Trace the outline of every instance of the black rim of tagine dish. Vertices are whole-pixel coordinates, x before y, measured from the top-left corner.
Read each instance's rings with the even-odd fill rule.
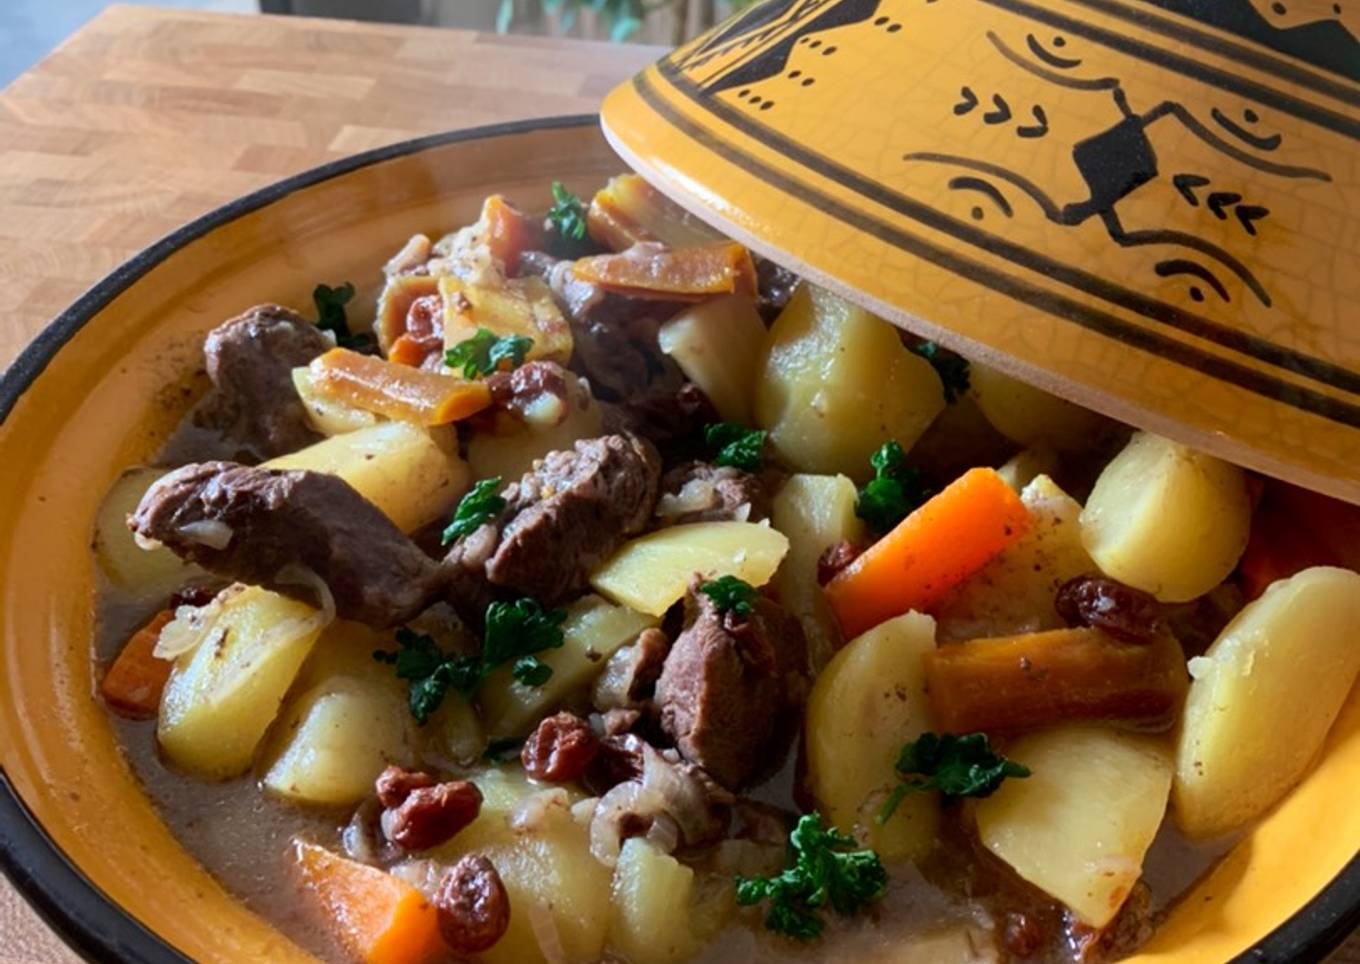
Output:
[[[303,189],[372,165],[454,143],[519,135],[533,131],[598,126],[597,115],[571,115],[476,127],[403,141],[316,167],[251,193],[207,213],[146,248],[105,277],[56,318],[29,345],[0,379],[0,425],[8,418],[18,400],[70,339],[117,297],[173,253],[222,226]],[[50,837],[0,769],[0,868],[42,917],[73,948],[88,960],[129,964],[184,964],[189,960],[120,907],[88,879]],[[1279,964],[1320,961],[1360,923],[1360,856],[1355,856],[1327,886],[1285,922],[1237,958],[1232,964]]]

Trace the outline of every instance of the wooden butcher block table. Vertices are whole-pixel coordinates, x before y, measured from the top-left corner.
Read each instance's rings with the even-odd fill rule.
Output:
[[[606,91],[657,57],[657,49],[309,19],[212,15],[122,6],[109,9],[0,94],[0,366],[7,366],[47,322],[102,276],[174,228],[240,195],[326,161],[403,139],[460,127],[541,116],[595,111]],[[0,877],[0,964],[62,964],[77,960]],[[1360,964],[1360,939],[1353,937],[1332,961]]]

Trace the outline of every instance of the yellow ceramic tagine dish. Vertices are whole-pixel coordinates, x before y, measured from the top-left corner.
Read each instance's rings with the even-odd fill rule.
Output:
[[[440,135],[371,152],[290,179],[189,224],[112,274],[61,315],[0,381],[0,864],[75,949],[98,961],[642,964],[859,960],[921,964],[1118,959],[1154,964],[1320,960],[1360,924],[1360,698],[1360,574],[1360,210],[1360,54],[1349,9],[1185,0],[764,0],[613,91],[602,113]],[[234,373],[221,345],[234,325],[259,341],[284,331],[304,344],[258,410],[222,400],[292,348],[281,341]]]

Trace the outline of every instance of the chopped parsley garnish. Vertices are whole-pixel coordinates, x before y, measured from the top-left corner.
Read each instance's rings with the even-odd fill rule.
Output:
[[[705,428],[705,443],[714,453],[714,464],[721,466],[728,466],[751,472],[760,472],[763,462],[763,450],[767,432],[749,429],[739,424],[723,422],[709,425]]]
[[[408,681],[410,711],[414,718],[423,726],[442,703],[449,689],[469,694],[481,680],[481,664],[477,657],[459,654],[446,654],[431,637],[403,627],[396,631],[395,638],[401,649],[396,652],[377,650],[372,654],[375,661],[395,666],[397,678]]]
[[[513,602],[492,602],[486,609],[486,628],[482,659],[491,668],[547,649],[557,648],[563,645],[562,624],[567,616],[563,610],[546,610],[534,599],[525,597]]]
[[[856,514],[878,533],[885,533],[930,498],[933,493],[919,470],[906,464],[904,451],[896,441],[890,441],[883,444],[870,460],[876,477],[861,488],[856,506]]]
[[[744,619],[751,616],[757,596],[756,589],[736,576],[725,575],[717,579],[705,582],[700,587],[700,592],[708,596],[720,613],[731,613],[736,617]]]
[[[442,534],[442,544],[447,545],[459,538],[470,534],[504,510],[507,503],[498,493],[502,481],[499,476],[478,481],[460,501],[451,521]]]
[[[942,380],[945,403],[953,404],[968,391],[970,384],[970,367],[968,361],[960,356],[941,348],[936,342],[927,341],[915,346],[912,350],[930,363]]]
[[[547,221],[552,230],[564,241],[573,242],[585,241],[587,234],[587,209],[581,198],[570,192],[559,182],[553,181],[552,188],[553,204],[548,212]]]
[[[879,824],[885,823],[908,793],[938,790],[946,800],[967,797],[983,798],[993,794],[1006,778],[1024,778],[1030,775],[1029,769],[993,751],[983,733],[958,735],[927,732],[904,746],[894,767],[904,780],[887,799],[877,817]]]
[[[446,367],[461,369],[463,376],[471,381],[481,375],[488,375],[500,369],[503,363],[508,363],[508,369],[514,369],[522,365],[533,344],[533,339],[520,335],[511,335],[499,337],[487,328],[479,328],[473,336],[460,342],[444,354]]]
[[[485,638],[480,656],[445,653],[431,637],[403,627],[394,635],[400,648],[397,652],[378,650],[372,654],[375,660],[395,667],[397,678],[408,681],[410,711],[422,726],[439,707],[450,689],[469,696],[489,674],[503,664],[513,661],[512,676],[527,686],[541,686],[552,676],[552,669],[532,654],[563,645],[561,625],[567,615],[561,610],[545,610],[537,601],[526,597],[511,603],[495,601],[487,607]]]
[[[849,916],[859,912],[885,893],[888,875],[873,850],[859,849],[856,841],[833,828],[823,829],[819,815],[803,815],[789,837],[789,851],[794,864],[775,877],[736,878],[736,902],[743,907],[769,901],[765,924],[769,930],[803,941],[819,938],[823,925],[818,911],[828,904],[839,914]]]
[[[319,284],[314,288],[312,297],[318,314],[317,327],[322,330],[331,332],[335,335],[337,345],[352,350],[368,353],[374,350],[375,346],[371,335],[366,332],[355,334],[350,331],[345,307],[354,297],[355,289],[352,283],[346,282],[338,287],[333,288],[325,284]]]

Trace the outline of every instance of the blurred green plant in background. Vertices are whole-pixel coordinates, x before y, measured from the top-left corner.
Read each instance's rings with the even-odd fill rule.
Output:
[[[570,30],[580,12],[589,11],[602,18],[613,41],[622,42],[631,39],[642,27],[648,15],[668,10],[676,23],[682,26],[687,22],[690,0],[541,0],[542,7],[547,12],[556,16],[559,27],[563,32]],[[497,30],[502,33],[509,32],[514,25],[516,12],[516,0],[500,0],[497,19]],[[711,26],[715,4],[709,1],[701,6],[707,7],[707,17],[700,16],[700,27]],[[752,5],[755,0],[729,0],[725,5],[730,12]],[[683,36],[672,38],[679,42]]]

